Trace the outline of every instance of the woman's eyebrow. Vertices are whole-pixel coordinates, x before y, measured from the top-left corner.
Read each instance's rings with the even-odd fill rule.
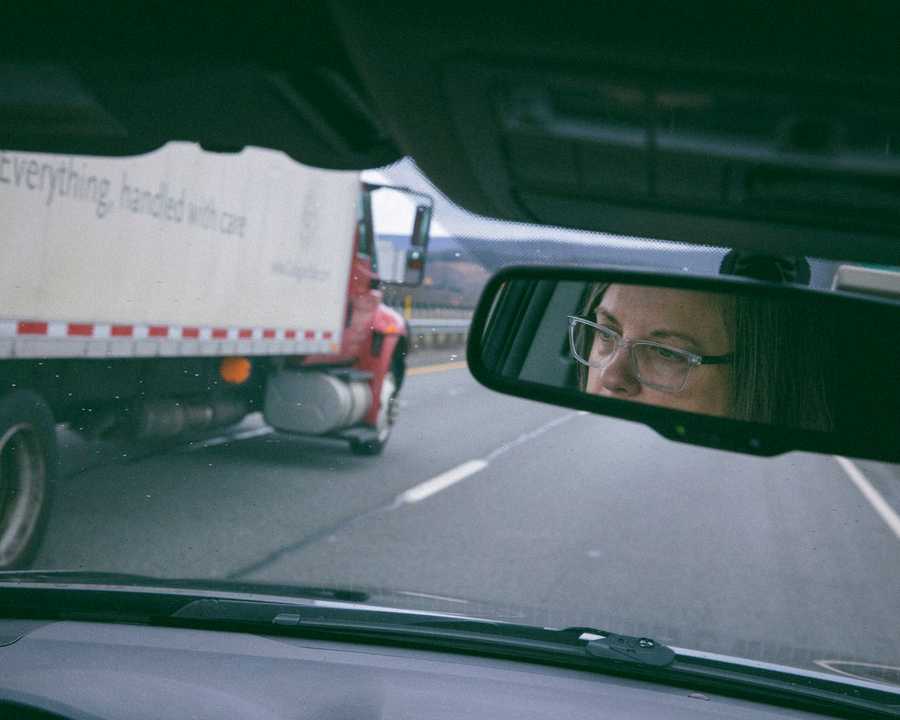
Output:
[[[677,331],[663,329],[659,329],[651,332],[648,337],[662,339],[673,338],[680,339],[692,345],[699,351],[703,346],[698,340],[689,334]],[[622,327],[621,322],[611,313],[599,305],[595,311],[599,321],[599,315],[604,316],[609,322],[617,327]]]
[[[599,316],[602,315],[615,326],[621,327],[621,324],[617,318],[609,312],[603,308],[598,306],[595,312],[599,321]]]
[[[683,340],[691,344],[697,348],[701,348],[703,346],[694,337],[688,334],[676,331],[664,330],[655,330],[650,333],[650,337],[659,338],[675,338]]]

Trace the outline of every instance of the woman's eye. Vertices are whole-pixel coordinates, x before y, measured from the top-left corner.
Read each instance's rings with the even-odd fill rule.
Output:
[[[596,334],[599,340],[606,343],[614,342],[615,334],[611,330],[600,328],[596,329]]]
[[[655,347],[654,349],[658,357],[664,360],[675,361],[680,361],[684,359],[682,355],[676,351],[661,347]]]

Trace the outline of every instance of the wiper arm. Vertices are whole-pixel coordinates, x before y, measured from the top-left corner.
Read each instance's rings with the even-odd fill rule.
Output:
[[[588,629],[580,635],[580,639],[586,641],[586,651],[588,655],[614,660],[625,659],[634,662],[659,667],[666,667],[672,664],[676,657],[675,652],[669,647],[650,638],[626,636],[608,632],[600,634],[596,631],[592,631]]]
[[[288,597],[319,599],[356,603],[369,601],[369,594],[362,591],[340,588],[306,585],[290,585],[226,581],[172,578],[163,578],[138,574],[63,570],[28,570],[24,571],[0,571],[0,590],[4,584],[35,583],[64,583],[136,586],[143,588],[181,589],[250,594],[278,595]]]

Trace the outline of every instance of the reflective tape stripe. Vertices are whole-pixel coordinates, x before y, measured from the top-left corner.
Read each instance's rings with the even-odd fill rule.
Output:
[[[214,347],[223,351],[245,353],[251,351],[249,347],[238,347],[221,341],[251,341],[254,351],[268,353],[275,352],[268,347],[277,344],[284,353],[306,353],[335,352],[334,331],[291,328],[267,328],[225,327],[94,323],[90,322],[53,322],[34,320],[14,320],[0,319],[0,338],[44,338],[48,340],[59,340],[66,343],[59,351],[66,355],[81,354],[71,342],[83,340],[93,343],[115,339],[116,355],[130,343],[144,340],[186,343],[190,346],[204,344],[204,355]],[[7,345],[0,356],[10,356],[13,346]],[[156,354],[143,344],[143,350],[137,354]],[[96,348],[88,354],[103,354],[102,348]],[[47,345],[33,345],[35,352]]]

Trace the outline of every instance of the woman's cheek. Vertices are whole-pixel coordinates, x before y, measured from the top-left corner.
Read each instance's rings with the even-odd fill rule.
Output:
[[[666,407],[678,409],[685,409],[686,400],[678,394],[667,393],[650,388],[644,387],[640,395],[639,401],[648,404],[661,407]]]
[[[585,389],[588,393],[623,399],[644,404],[710,415],[725,416],[731,415],[731,392],[730,375],[724,368],[706,367],[710,371],[703,376],[696,376],[690,379],[686,388],[681,393],[667,393],[643,386],[636,394],[627,397],[607,390],[603,387],[601,370],[590,368]]]
[[[587,393],[594,394],[601,394],[600,373],[596,368],[590,367],[589,366],[587,378],[584,389]]]

